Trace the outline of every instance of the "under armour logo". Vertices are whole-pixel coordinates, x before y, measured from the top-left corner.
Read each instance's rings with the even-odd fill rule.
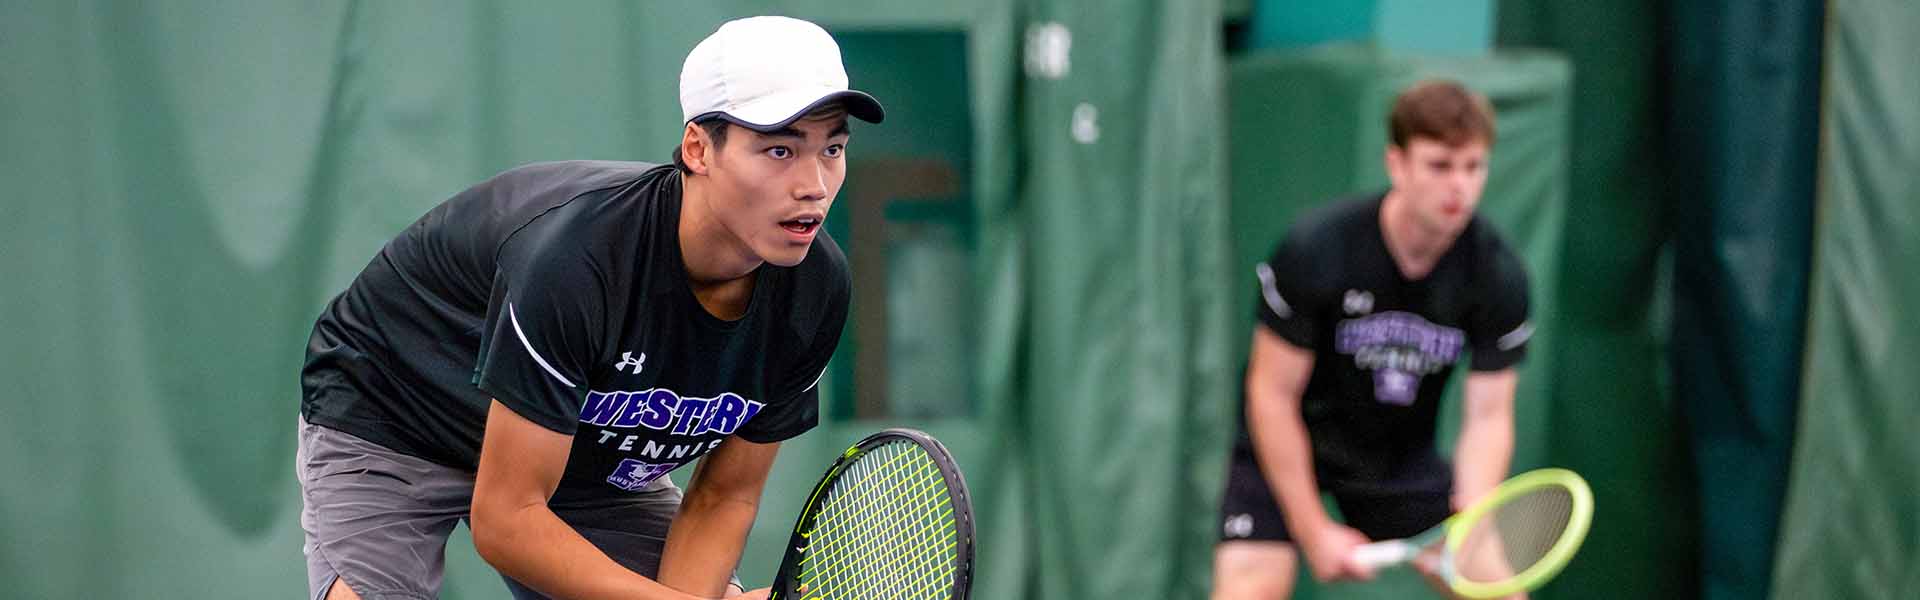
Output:
[[[1373,295],[1366,291],[1349,289],[1345,294],[1343,301],[1343,307],[1347,314],[1354,316],[1366,314],[1372,311],[1374,300]]]
[[[638,375],[642,370],[646,357],[644,352],[640,353],[636,359],[631,351],[622,352],[622,360],[615,365],[615,371],[624,371],[628,366],[632,366],[632,373]]]
[[[1253,520],[1250,514],[1237,514],[1227,518],[1223,525],[1223,531],[1228,538],[1242,538],[1249,537],[1253,532]]]

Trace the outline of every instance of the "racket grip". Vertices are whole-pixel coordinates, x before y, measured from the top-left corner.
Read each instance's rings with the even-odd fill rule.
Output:
[[[1356,546],[1352,552],[1351,560],[1372,569],[1377,569],[1406,562],[1417,554],[1418,548],[1402,540],[1389,540]]]

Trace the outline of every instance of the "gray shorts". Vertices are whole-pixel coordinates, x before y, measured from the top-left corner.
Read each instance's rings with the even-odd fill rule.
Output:
[[[468,517],[475,474],[400,453],[344,432],[307,423],[300,420],[295,470],[302,489],[302,524],[311,598],[319,600],[338,578],[366,600],[437,598],[443,575],[445,545],[456,524]],[[557,516],[618,563],[647,577],[655,577],[667,530],[681,500],[681,492],[663,477],[661,483],[615,506],[588,508],[553,507]],[[545,597],[504,576],[513,597],[525,600]]]

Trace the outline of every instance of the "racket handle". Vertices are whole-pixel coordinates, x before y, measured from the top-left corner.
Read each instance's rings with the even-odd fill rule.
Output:
[[[1418,547],[1401,540],[1389,540],[1356,546],[1352,552],[1351,560],[1372,569],[1376,569],[1402,563],[1412,559],[1418,552]]]

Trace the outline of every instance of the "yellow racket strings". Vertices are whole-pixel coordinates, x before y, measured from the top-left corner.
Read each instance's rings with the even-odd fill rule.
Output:
[[[800,561],[797,577],[805,600],[943,600],[951,596],[957,568],[958,527],[952,502],[938,466],[926,452],[910,441],[897,441],[880,446],[855,459],[823,495],[819,513],[807,535],[808,546]]]
[[[1454,574],[1467,581],[1493,583],[1515,579],[1535,567],[1568,532],[1574,508],[1574,496],[1568,488],[1557,485],[1547,485],[1528,490],[1500,504],[1471,526],[1462,544],[1452,558]]]

